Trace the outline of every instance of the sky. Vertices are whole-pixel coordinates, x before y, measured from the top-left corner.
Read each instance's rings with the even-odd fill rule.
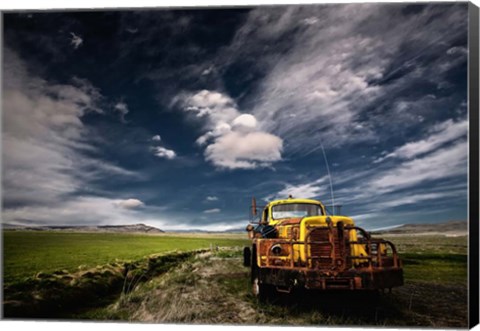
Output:
[[[2,83],[2,222],[23,225],[111,225],[143,223],[166,230],[202,229],[215,231],[242,228],[248,223],[251,198],[255,196],[259,205],[281,197],[311,198],[342,205],[342,214],[353,217],[357,224],[371,230],[409,223],[428,223],[467,219],[468,170],[467,67],[468,54],[467,3],[447,4],[347,4],[239,7],[234,8],[28,12],[11,12],[3,14]]]

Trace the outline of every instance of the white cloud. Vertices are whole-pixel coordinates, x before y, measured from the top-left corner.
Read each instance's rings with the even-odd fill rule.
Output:
[[[413,142],[410,142],[396,149],[391,153],[374,161],[374,163],[378,163],[388,158],[395,158],[410,159],[417,156],[428,153],[435,150],[445,144],[466,136],[468,128],[468,120],[463,120],[455,122],[451,119],[436,125],[429,131],[430,135],[425,139]]]
[[[239,28],[232,42],[218,62],[228,66],[242,59],[254,59],[251,70],[262,73],[263,77],[249,103],[252,108],[247,110],[258,120],[261,129],[281,137],[288,142],[286,153],[295,152],[301,155],[314,149],[320,140],[327,147],[337,147],[354,142],[371,141],[381,138],[382,133],[380,129],[389,130],[390,126],[411,128],[422,120],[430,120],[438,113],[430,108],[421,109],[416,117],[405,111],[385,111],[379,115],[372,111],[387,102],[383,99],[387,94],[391,101],[403,95],[406,87],[422,78],[436,83],[446,79],[442,75],[450,68],[460,65],[465,59],[464,54],[452,63],[452,55],[463,54],[463,49],[452,49],[441,59],[426,63],[421,57],[424,53],[445,52],[445,45],[452,44],[456,35],[466,32],[466,8],[456,7],[445,12],[434,6],[414,15],[402,15],[399,8],[371,4],[348,4],[332,6],[294,6],[287,8],[257,8],[249,12],[243,26]],[[410,45],[414,50],[403,49],[406,44]],[[381,84],[381,79],[388,79],[388,84]],[[403,70],[399,77],[393,77]]]
[[[175,151],[162,146],[155,146],[150,148],[153,151],[154,155],[158,157],[163,158],[170,160],[174,159],[177,155]],[[150,139],[153,141],[158,143],[162,140],[160,135],[155,135]]]
[[[228,123],[221,122],[212,130],[207,132],[201,136],[196,140],[196,143],[201,146],[205,145],[208,142],[213,139],[228,133],[231,131],[231,127]]]
[[[204,210],[203,213],[209,214],[214,213],[218,213],[222,211],[218,208],[214,208],[212,209]]]
[[[161,158],[165,158],[170,160],[175,158],[176,156],[176,155],[175,151],[159,146],[155,147],[153,147],[154,152],[154,156],[155,155]]]
[[[208,75],[214,70],[214,66],[211,66],[202,71],[201,75],[203,76]]]
[[[187,114],[194,114],[194,120],[202,120],[205,132],[195,142],[201,146],[206,146],[204,154],[206,159],[219,168],[234,169],[251,169],[259,167],[268,167],[274,162],[281,160],[281,154],[283,147],[282,139],[274,135],[259,129],[257,123],[257,119],[252,114],[242,114],[238,111],[236,103],[229,97],[221,93],[214,91],[203,90],[192,95],[182,94],[176,97],[173,102],[181,105]]]
[[[235,130],[248,132],[253,130],[255,129],[257,125],[257,121],[255,117],[253,115],[249,114],[242,114],[233,120],[232,125]]]
[[[12,208],[4,210],[2,213],[3,218],[8,222],[32,225],[46,224],[47,225],[94,225],[105,224],[109,225],[120,224],[132,224],[141,222],[144,216],[134,208],[124,207],[118,205],[118,200],[93,196],[91,197],[78,197],[74,199],[69,199],[57,204],[45,205],[29,205],[22,208]]]
[[[187,114],[191,114],[195,121],[202,120],[204,125],[207,130],[213,130],[221,123],[229,123],[239,115],[235,101],[228,96],[215,91],[202,90],[194,94],[184,93],[177,96],[173,99],[173,103],[179,103]]]
[[[287,198],[291,195],[295,198],[306,198],[304,199],[313,198],[317,198],[321,195],[329,194],[330,189],[327,183],[328,181],[328,177],[323,177],[319,179],[305,184],[294,185],[290,184],[286,184],[282,190],[275,194],[265,197],[264,200],[269,201],[276,199],[283,199]]]
[[[127,104],[121,101],[121,102],[116,103],[114,107],[114,110],[120,113],[120,116],[123,123],[125,120],[125,115],[130,112],[129,111]]]
[[[436,151],[422,158],[418,158],[401,163],[387,173],[378,175],[370,184],[373,189],[380,190],[397,190],[401,188],[410,187],[428,181],[447,178],[460,175],[466,173],[467,152],[468,146],[465,141],[461,141],[452,145]]]
[[[71,45],[76,49],[82,45],[83,43],[83,39],[79,36],[72,32],[70,33],[72,37],[71,38]]]
[[[251,132],[246,134],[238,132],[231,132],[220,137],[213,143],[208,146],[205,150],[205,158],[219,167],[231,169],[250,169],[262,166],[268,166],[274,162],[281,160],[281,153],[283,146],[282,140],[278,137],[268,133],[262,132]]]
[[[214,196],[207,196],[206,199],[208,201],[218,201],[218,197]]]
[[[141,201],[137,199],[125,199],[127,200],[123,200],[117,201],[116,200],[115,205],[121,208],[128,209],[138,208],[139,207],[144,206],[144,203]]]

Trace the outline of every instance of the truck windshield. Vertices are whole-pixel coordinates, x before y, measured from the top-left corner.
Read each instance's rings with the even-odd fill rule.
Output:
[[[311,216],[317,216],[322,215],[322,211],[319,205],[314,204],[300,203],[291,203],[287,204],[283,204],[272,206],[272,218],[274,219],[293,218]]]

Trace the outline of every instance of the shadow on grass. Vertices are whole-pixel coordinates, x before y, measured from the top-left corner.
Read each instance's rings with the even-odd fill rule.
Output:
[[[258,308],[265,313],[274,315],[287,312],[290,316],[302,317],[306,318],[309,323],[317,324],[336,325],[387,325],[389,321],[403,319],[404,313],[392,295],[373,291],[358,292],[350,291],[327,291],[297,290],[288,294],[275,292],[264,303],[258,302]]]

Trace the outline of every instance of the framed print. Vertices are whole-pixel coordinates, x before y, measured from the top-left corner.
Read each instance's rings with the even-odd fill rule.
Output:
[[[186,7],[11,10],[2,11],[2,319],[7,320],[118,322],[193,325],[301,326],[336,327],[469,328],[478,324],[479,297],[478,156],[479,27],[477,6],[468,2],[335,3]]]

